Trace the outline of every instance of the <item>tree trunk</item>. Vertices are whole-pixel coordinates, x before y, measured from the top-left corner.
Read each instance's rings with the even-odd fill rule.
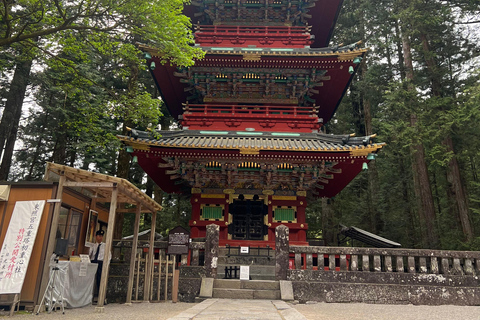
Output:
[[[461,223],[462,230],[467,241],[473,240],[473,228],[470,220],[470,216],[468,206],[468,202],[457,159],[452,138],[449,134],[448,134],[442,143],[445,145],[447,154],[453,154],[453,158],[449,161],[447,169],[447,180],[450,185],[450,194],[455,205],[455,208]],[[430,78],[432,89],[432,94],[437,97],[442,97],[442,86],[438,71],[438,66],[431,52],[427,36],[425,33],[421,33],[420,36],[424,56],[427,67],[428,74]]]
[[[49,116],[49,112],[45,112],[44,115],[44,122],[41,126],[41,131],[38,135],[38,139],[35,147],[35,151],[32,157],[31,163],[30,165],[28,174],[25,180],[30,181],[33,179],[33,172],[36,165],[38,165],[38,159],[40,156],[40,152],[41,148],[43,145],[43,138],[46,126],[47,126]],[[53,99],[53,95],[51,95],[50,98],[50,103],[52,103]]]
[[[454,155],[448,164],[447,171],[447,180],[450,185],[450,191],[454,201],[456,210],[461,223],[462,230],[466,240],[472,242],[474,234],[469,212],[468,203],[468,199],[463,185],[458,163],[454,151],[453,142],[451,138],[447,137],[443,142],[447,148],[447,153],[453,153]]]
[[[119,152],[117,164],[117,177],[127,179],[125,180],[130,180],[130,164],[131,158],[124,148],[121,148]],[[128,94],[133,96],[136,92],[136,88],[138,80],[138,76],[139,70],[135,63],[131,63],[130,70],[130,75],[127,86]],[[119,240],[122,236],[122,234],[124,219],[124,215],[117,215],[115,222],[114,238]],[[134,124],[129,118],[128,114],[124,114],[124,120],[122,130],[122,134],[125,135],[127,134],[127,127],[132,127]]]
[[[3,154],[3,158],[0,167],[0,180],[7,180],[11,165],[12,161],[17,134],[20,116],[21,116],[22,108],[19,108],[15,117],[13,125],[10,130],[10,134],[7,138],[5,146],[5,150]]]
[[[419,142],[414,143],[411,148],[412,156],[413,158],[412,165],[415,189],[416,196],[419,202],[419,215],[423,226],[424,241],[424,245],[429,248],[437,248],[439,245],[439,239],[436,224],[436,216],[433,198],[431,190],[427,167],[425,159],[425,152],[423,144]],[[410,81],[409,86],[409,90],[416,90],[412,87],[412,83],[414,76],[411,49],[409,40],[405,34],[402,34],[402,39],[403,53],[405,64],[405,72],[407,81]],[[410,116],[410,126],[418,131],[417,120],[417,116],[413,109]]]
[[[9,172],[13,154],[13,149],[15,142],[25,94],[33,61],[33,59],[29,59],[17,63],[12,81],[6,98],[7,98],[2,118],[0,122],[0,157],[1,159],[3,154],[2,165],[2,171],[0,174],[0,180],[6,180]],[[13,143],[10,139],[14,139]]]
[[[64,128],[60,128],[57,136],[52,157],[52,162],[63,165],[67,164],[66,163],[66,144],[67,134],[63,131],[65,130]],[[65,126],[60,126],[63,127]]]

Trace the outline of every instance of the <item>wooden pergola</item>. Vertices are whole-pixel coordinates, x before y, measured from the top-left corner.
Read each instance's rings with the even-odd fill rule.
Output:
[[[140,218],[141,213],[150,212],[152,215],[152,220],[151,235],[149,241],[150,248],[154,248],[154,241],[156,218],[157,211],[163,209],[160,205],[131,183],[124,179],[52,163],[48,162],[46,168],[44,180],[49,181],[58,181],[58,187],[49,238],[47,248],[46,257],[50,257],[53,253],[55,244],[55,230],[57,229],[62,201],[63,191],[66,187],[77,188],[81,188],[93,195],[92,200],[96,203],[109,203],[110,207],[107,232],[106,237],[104,262],[99,289],[98,301],[96,309],[99,313],[104,311],[104,307],[106,292],[115,220],[116,214],[122,214],[129,212],[135,213],[135,218],[134,237],[132,246],[127,297],[127,303],[131,303],[131,295],[133,287],[133,276],[135,261],[135,256],[137,249]],[[42,281],[41,292],[43,292],[47,286],[49,274],[49,259],[45,259]],[[135,206],[130,210],[118,209],[120,204],[127,204]],[[153,259],[154,255],[149,255],[148,270],[153,270]],[[150,274],[147,274],[145,280],[149,282]],[[144,296],[149,297],[148,291]]]

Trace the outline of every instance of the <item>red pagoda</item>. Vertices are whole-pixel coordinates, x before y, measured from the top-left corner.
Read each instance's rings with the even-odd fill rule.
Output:
[[[161,131],[155,134],[133,130],[128,135],[119,137],[144,170],[166,193],[191,193],[192,213],[190,224],[192,238],[204,237],[207,225],[214,223],[220,226],[220,245],[233,245],[274,246],[275,227],[283,223],[290,228],[290,244],[295,245],[307,245],[306,232],[308,228],[305,218],[307,196],[332,197],[341,191],[362,169],[383,144],[373,144],[373,136],[331,135],[321,133],[321,127],[331,119],[367,50],[358,47],[359,43],[343,46],[328,46],[342,0],[197,0],[184,11],[195,23],[195,41],[206,53],[205,58],[196,62],[193,67],[183,68],[168,64],[162,65],[156,49],[143,47],[153,76],[171,115],[177,118],[182,129],[178,131]]]

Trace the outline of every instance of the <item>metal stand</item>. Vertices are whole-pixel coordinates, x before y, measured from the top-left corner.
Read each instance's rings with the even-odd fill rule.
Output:
[[[60,306],[63,314],[65,314],[64,309],[64,302],[63,293],[64,287],[62,286],[59,294],[55,294],[55,282],[57,271],[59,270],[58,265],[58,256],[54,259],[55,265],[53,268],[53,272],[50,278],[46,289],[39,306],[38,307],[36,315],[38,315],[41,309],[42,305],[45,305],[48,314],[50,314],[52,310],[55,311],[56,307]],[[49,300],[48,307],[47,309],[47,304],[46,300]]]

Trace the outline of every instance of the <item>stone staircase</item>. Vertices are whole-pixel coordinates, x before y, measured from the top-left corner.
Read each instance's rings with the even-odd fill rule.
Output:
[[[250,280],[275,280],[275,251],[262,248],[259,255],[258,248],[250,248],[250,252],[247,254],[240,253],[238,248],[232,248],[220,247],[219,252],[217,266],[217,279],[221,279],[225,278],[225,268],[231,268],[243,266],[250,266]],[[240,273],[238,270],[237,274],[237,278],[239,277]],[[229,252],[231,256],[227,256]]]
[[[279,281],[261,280],[247,280],[225,279],[215,279],[213,282],[213,298],[234,299],[258,299],[277,300],[281,299],[281,294]]]

